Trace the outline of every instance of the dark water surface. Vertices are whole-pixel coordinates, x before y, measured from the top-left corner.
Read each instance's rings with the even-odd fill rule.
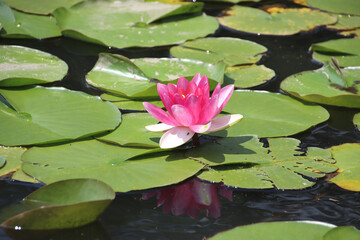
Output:
[[[202,239],[235,226],[268,221],[303,220],[322,221],[341,226],[350,225],[360,229],[360,193],[343,190],[335,185],[320,180],[314,187],[300,191],[281,191],[277,190],[253,191],[238,189],[233,189],[233,201],[221,197],[221,216],[217,218],[209,217],[202,211],[197,218],[191,218],[186,215],[178,216],[163,213],[161,207],[157,207],[157,198],[142,200],[141,193],[123,194],[118,194],[115,200],[101,217],[99,221],[81,228],[57,232],[16,232],[16,238],[23,239],[64,239],[69,240],[84,239]],[[12,44],[26,46],[42,50],[53,54],[66,61],[69,66],[69,73],[64,80],[54,84],[94,95],[98,95],[102,92],[89,86],[85,82],[85,75],[96,64],[98,52],[109,52],[121,54],[130,58],[143,57],[169,57],[169,47],[161,47],[144,49],[136,48],[125,50],[111,49],[67,38],[57,38],[48,40],[0,39],[0,44]],[[266,66],[275,70],[277,76],[270,83],[253,89],[266,90],[279,93],[280,82],[289,75],[303,71],[320,68],[321,64],[314,62],[308,50],[312,43],[333,39],[340,38],[335,32],[324,29],[317,29],[311,32],[288,37],[274,37],[253,35],[232,32],[222,27],[214,36],[228,36],[251,40],[266,46],[269,50],[260,62]],[[353,127],[352,118],[356,110],[336,107],[326,107],[331,115],[330,120],[294,136],[302,141],[302,147],[314,146],[324,148],[349,142],[360,142],[360,132]],[[0,208],[20,200],[40,186],[18,182],[0,181]],[[0,239],[12,239],[6,234],[4,229],[0,229]],[[42,237],[38,234],[49,234]]]

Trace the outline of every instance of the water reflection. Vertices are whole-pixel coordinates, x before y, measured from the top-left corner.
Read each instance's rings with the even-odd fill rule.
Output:
[[[231,201],[232,201],[232,190],[226,189],[220,184],[214,184],[203,182],[199,178],[195,178],[180,185],[148,193],[142,193],[142,199],[146,200],[154,196],[157,198],[157,207],[162,207],[162,213],[171,213],[176,216],[182,215],[186,213],[190,218],[196,218],[201,210],[206,210],[206,216],[212,216],[213,218],[217,218],[221,216],[221,204],[219,199],[219,195],[224,197]]]

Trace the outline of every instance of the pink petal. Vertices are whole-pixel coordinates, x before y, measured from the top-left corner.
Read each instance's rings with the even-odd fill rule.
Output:
[[[186,90],[187,95],[189,94],[193,94],[195,93],[197,89],[197,85],[193,82],[189,82],[189,83]]]
[[[169,113],[171,115],[172,115],[171,108],[172,105],[174,105],[174,102],[173,101],[167,93],[164,93],[161,97],[161,99],[166,109]]]
[[[160,141],[160,148],[166,149],[170,148],[174,148],[183,144],[190,140],[195,133],[188,128],[186,127],[175,127],[166,132],[161,138]]]
[[[167,94],[169,93],[167,85],[159,83],[157,85],[157,90],[160,97],[161,99],[162,97],[162,95],[166,93]]]
[[[185,102],[185,98],[181,95],[179,93],[175,93],[172,98],[172,99],[174,103],[175,104],[179,104],[183,105]]]
[[[211,123],[204,125],[193,125],[189,127],[193,132],[198,133],[202,133],[207,132],[210,127]]]
[[[193,82],[198,86],[200,82],[200,81],[202,78],[201,74],[199,73],[198,73],[193,77],[194,78],[190,81]]]
[[[177,93],[177,86],[171,83],[169,83],[168,86],[168,91],[170,95],[172,95],[176,93]]]
[[[218,108],[219,106],[220,110],[219,112],[221,112],[221,111],[227,103],[231,96],[234,90],[234,85],[228,85],[226,86],[220,90],[219,97]]]
[[[210,128],[206,131],[209,132],[215,132],[223,130],[235,124],[240,121],[243,117],[241,114],[234,114],[230,115],[222,116],[218,118],[216,118],[210,121]]]
[[[171,209],[172,214],[176,216],[182,215],[187,212],[188,207],[192,204],[192,194],[191,190],[190,185],[189,183],[185,183],[174,188],[175,193],[173,199]]]
[[[213,94],[212,98],[203,106],[201,111],[201,115],[199,119],[198,124],[207,124],[211,119],[215,117],[215,113],[217,112],[218,95],[215,95]]]
[[[185,107],[190,110],[194,118],[193,121],[195,123],[197,123],[200,115],[201,113],[202,106],[200,101],[198,97],[194,94],[191,94],[187,96],[185,103]]]
[[[165,123],[165,124],[174,126],[178,125],[178,124],[174,118],[168,115],[165,111],[158,107],[152,104],[147,102],[143,102],[143,105],[148,112],[155,118],[161,122]]]
[[[205,75],[198,81],[197,85],[199,88],[203,88],[204,87],[207,85],[209,85],[209,83],[208,79],[206,75]]]
[[[190,110],[184,106],[179,104],[174,104],[176,105],[172,105],[171,110],[172,111],[172,115],[179,124],[181,126],[189,126],[194,124],[194,118]]]
[[[162,123],[158,123],[160,124],[149,125],[145,126],[146,129],[152,132],[163,132],[168,130],[174,127],[174,126],[169,125]]]
[[[186,95],[186,93],[187,87],[189,83],[187,79],[183,77],[180,77],[178,80],[177,85],[178,93],[181,95]]]

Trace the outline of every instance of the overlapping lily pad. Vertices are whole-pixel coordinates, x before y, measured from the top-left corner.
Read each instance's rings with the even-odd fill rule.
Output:
[[[60,180],[72,178],[94,178],[105,182],[111,186],[115,191],[122,192],[145,189],[163,186],[177,183],[195,174],[203,168],[203,164],[189,159],[186,159],[181,152],[168,155],[146,155],[141,159],[125,161],[132,157],[154,151],[147,149],[122,147],[105,143],[96,140],[92,140],[51,147],[38,147],[32,148],[25,153],[22,158],[24,162],[22,168],[26,173],[46,183],[50,183]]]
[[[272,35],[292,35],[304,31],[308,31],[318,26],[337,23],[337,18],[329,14],[315,10],[311,10],[307,8],[295,9],[278,9],[274,12],[268,10],[270,13],[259,9],[241,6],[234,6],[224,12],[224,16],[218,18],[219,23],[227,27],[235,30],[257,34]]]
[[[321,0],[307,0],[307,4],[311,6],[312,7],[327,11],[336,13],[340,13],[354,15],[360,15],[360,2],[355,0],[329,0],[325,2]]]
[[[329,148],[333,156],[336,161],[336,165],[340,168],[338,169],[339,174],[330,180],[332,182],[345,189],[353,191],[360,191],[360,143],[349,143]]]
[[[256,65],[255,64],[248,66],[243,66],[227,67],[224,78],[224,82],[227,86],[229,84],[233,84],[237,88],[249,88],[257,86],[266,83],[275,77],[275,72],[271,69],[268,68],[263,65]]]
[[[8,146],[40,144],[58,142],[81,138],[114,129],[119,124],[121,117],[119,110],[113,104],[103,101],[98,97],[91,96],[84,93],[67,90],[63,88],[54,88],[33,87],[29,88],[5,89],[0,89],[0,94],[11,104],[12,108],[0,102],[0,144]]]
[[[47,83],[60,80],[65,76],[68,70],[68,67],[66,63],[55,56],[35,49],[20,46],[8,45],[9,46],[4,45],[0,47],[0,86],[18,86],[42,83]]]
[[[352,108],[360,108],[360,96],[359,92],[360,88],[359,76],[360,72],[358,68],[352,68],[340,69],[331,64],[326,64],[325,66],[317,70],[311,71],[307,71],[293,75],[285,79],[281,84],[281,89],[296,97],[312,102],[323,104],[347,107]]]
[[[360,113],[358,113],[354,115],[353,122],[355,126],[356,126],[359,131],[360,129]]]
[[[63,33],[68,36],[109,46],[121,48],[138,46],[145,47],[149,47],[174,44],[187,40],[205,36],[212,33],[218,28],[218,24],[215,18],[198,14],[202,8],[202,3],[192,3],[170,4],[151,2],[145,2],[140,1],[87,1],[81,4],[76,5],[70,9],[61,8],[55,11],[54,14]],[[190,16],[189,13],[198,13]]]
[[[339,66],[343,67],[354,66],[360,66],[360,39],[337,39],[335,40],[331,40],[324,42],[320,43],[316,43],[311,46],[311,50],[314,51],[313,58],[318,61],[321,62],[331,61],[332,57],[337,59]]]
[[[95,221],[111,202],[115,198],[115,194],[111,187],[104,183],[93,179],[72,179],[54,183],[39,189],[28,196],[20,203],[14,205],[10,205],[8,208],[2,209],[1,216],[10,218],[1,223],[2,226],[17,230],[36,229],[48,230],[53,229],[62,229],[79,227],[89,223]]]
[[[246,134],[254,134],[262,137],[289,136],[305,130],[328,119],[329,118],[329,114],[323,107],[304,103],[285,95],[263,91],[253,91],[239,90],[234,92],[227,105],[225,106],[224,111],[230,113],[241,113],[244,117],[240,122],[225,130],[210,134],[218,136],[240,136]]]
[[[105,93],[99,96],[104,100],[105,100],[109,101],[120,109],[129,110],[145,111],[145,109],[143,105],[143,100],[135,100]],[[152,103],[152,104],[162,108],[164,106],[161,100],[152,100],[147,99],[146,101]]]
[[[10,9],[9,6],[2,2],[0,2],[0,23],[3,28],[0,32],[0,37],[9,37],[13,38],[17,37],[24,38],[35,38],[40,39],[56,37],[61,36],[61,32],[59,28],[56,23],[56,21],[53,17],[47,16],[42,16],[30,14],[25,13]]]
[[[191,158],[211,166],[208,170],[201,172],[198,177],[211,182],[222,182],[226,185],[234,187],[258,189],[263,189],[275,187],[279,189],[302,189],[312,186],[316,183],[301,177],[303,176],[309,177],[315,179],[324,176],[324,173],[335,172],[338,168],[331,164],[329,164],[334,162],[329,151],[318,148],[309,148],[305,154],[301,154],[298,150],[299,140],[291,138],[269,138],[269,148],[263,148],[255,136],[242,136],[235,138],[226,138],[220,139],[215,142],[205,144],[197,148],[192,149],[187,152],[187,156]]]
[[[131,61],[123,56],[112,54],[103,53],[99,55],[99,59],[93,69],[87,74],[86,79],[89,84],[93,86],[104,90],[116,95],[136,100],[148,98],[158,100],[159,98],[156,88],[156,83],[160,81],[163,82],[176,81],[181,75],[190,79],[196,74],[200,72],[204,75],[207,75],[209,79],[212,79],[211,86],[215,87],[216,83],[223,81],[224,70],[225,66],[222,62],[215,65],[198,61],[185,59],[165,58],[141,58]]]

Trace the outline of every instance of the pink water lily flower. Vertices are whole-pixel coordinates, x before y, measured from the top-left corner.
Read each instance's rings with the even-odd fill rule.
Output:
[[[179,146],[185,143],[193,137],[195,133],[214,132],[222,130],[231,126],[241,120],[243,116],[239,114],[228,115],[215,118],[222,110],[230,98],[234,89],[234,85],[228,85],[223,88],[220,87],[220,82],[215,88],[211,97],[208,79],[206,75],[202,76],[198,72],[190,82],[184,77],[180,77],[176,85],[169,83],[168,85],[157,83],[157,88],[158,92],[167,112],[156,106],[147,102],[142,103],[146,110],[155,118],[162,123],[146,126],[146,129],[153,132],[167,132],[160,138],[160,147],[165,149]]]

